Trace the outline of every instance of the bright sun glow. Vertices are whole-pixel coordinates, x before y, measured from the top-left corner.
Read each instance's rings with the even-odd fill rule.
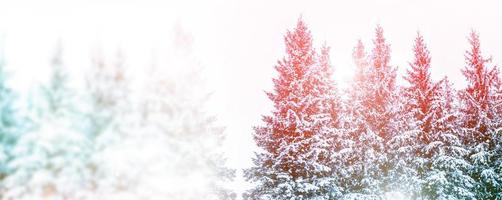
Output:
[[[394,192],[387,192],[385,195],[385,200],[409,200],[410,198],[406,195],[401,192],[397,191],[392,191]]]

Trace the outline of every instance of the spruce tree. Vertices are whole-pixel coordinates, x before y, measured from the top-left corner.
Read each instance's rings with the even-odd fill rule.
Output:
[[[376,29],[376,36],[374,40],[374,47],[368,61],[368,66],[367,70],[363,70],[363,75],[361,81],[357,81],[353,86],[352,91],[357,93],[350,99],[352,120],[350,123],[351,130],[348,136],[353,142],[351,149],[352,151],[348,163],[347,170],[350,174],[346,180],[346,193],[345,198],[350,199],[366,198],[371,199],[378,198],[382,196],[387,184],[386,179],[388,175],[389,167],[386,144],[396,131],[396,114],[399,108],[396,104],[396,90],[395,85],[396,69],[389,65],[390,57],[390,46],[387,44],[383,35],[383,30],[379,25]]]
[[[5,181],[7,191],[5,195],[7,199],[73,198],[81,198],[82,193],[90,186],[88,181],[89,175],[88,164],[90,157],[91,144],[79,123],[82,119],[77,108],[78,102],[73,91],[68,84],[68,76],[62,61],[62,48],[59,44],[51,63],[53,68],[49,82],[44,88],[31,99],[36,105],[31,110],[29,130],[22,134],[13,150],[14,158],[7,165],[12,172]]]
[[[362,116],[363,105],[366,89],[369,85],[368,77],[369,69],[369,58],[365,50],[364,44],[359,39],[357,45],[354,47],[352,56],[356,68],[352,83],[348,91],[345,92],[349,95],[348,100],[343,102],[345,115],[342,119],[341,122],[346,129],[343,133],[339,143],[342,144],[340,151],[336,152],[334,160],[340,167],[336,174],[340,188],[342,189],[345,199],[369,198],[369,196],[363,194],[361,181],[362,177],[361,173],[363,165],[360,154],[365,149],[361,149],[359,137],[363,131],[365,121]]]
[[[8,84],[8,82],[10,79],[9,75],[5,69],[4,57],[5,56],[1,55],[0,60],[0,198],[2,198],[2,195],[5,191],[5,185],[3,184],[4,180],[11,172],[9,169],[8,164],[14,157],[12,151],[16,143],[19,136],[22,132],[22,119],[19,113],[16,112],[20,110],[19,109],[15,102],[20,100],[17,94],[11,88]]]
[[[107,131],[116,121],[118,116],[127,104],[128,81],[123,56],[120,50],[117,50],[117,54],[113,63],[107,63],[107,61],[100,51],[96,52],[92,59],[92,64],[86,75],[86,85],[88,106],[87,115],[89,126],[89,131],[92,136],[96,137],[100,137],[102,133]]]
[[[235,195],[227,186],[234,176],[234,171],[226,167],[225,158],[222,152],[221,145],[224,140],[223,128],[216,125],[215,117],[207,113],[207,100],[209,96],[205,88],[201,70],[190,51],[184,51],[186,47],[174,46],[175,51],[168,55],[167,64],[153,66],[149,70],[145,70],[145,80],[134,86],[138,90],[132,90],[126,93],[131,103],[126,106],[133,109],[123,110],[115,128],[111,128],[106,135],[114,135],[119,136],[98,152],[98,171],[101,176],[97,179],[98,187],[96,193],[98,199],[198,199],[202,198],[211,200],[222,199],[234,199]]]
[[[389,64],[390,60],[390,45],[386,43],[383,33],[383,28],[377,25],[375,38],[373,42],[374,46],[371,56],[370,67],[368,77],[370,84],[368,91],[368,98],[366,98],[364,104],[370,112],[367,112],[365,118],[371,129],[383,139],[387,142],[395,133],[395,116],[398,109],[395,104],[396,92],[396,87],[395,83],[396,77],[396,72],[397,68],[393,67]]]
[[[369,64],[368,57],[367,53],[366,53],[364,45],[361,40],[358,40],[357,44],[352,53],[352,57],[354,61],[356,67],[354,81],[356,84],[360,82],[364,81],[364,77],[367,73],[368,68]]]
[[[455,97],[452,93],[450,84],[446,78],[436,82],[432,81],[430,75],[430,63],[431,59],[426,45],[422,36],[418,34],[413,48],[415,56],[414,60],[410,65],[412,70],[408,70],[404,79],[410,84],[403,88],[402,102],[403,102],[401,134],[395,135],[393,147],[392,145],[394,159],[393,163],[396,173],[394,177],[407,180],[396,181],[400,185],[404,186],[403,190],[407,189],[417,197],[431,195],[431,181],[426,180],[430,174],[431,168],[439,161],[433,160],[438,158],[443,159],[448,157],[459,162],[463,159],[458,152],[446,152],[443,149],[439,150],[436,148],[464,148],[454,141],[459,139],[458,129],[454,129],[456,122],[451,115],[455,112]],[[437,145],[438,142],[442,143],[441,147],[436,146],[434,151],[430,145]],[[451,137],[453,141],[444,141],[446,136]],[[436,188],[434,192],[445,191],[443,188]],[[459,166],[465,170],[465,166]]]
[[[430,66],[431,58],[429,55],[429,51],[424,41],[422,36],[418,33],[413,49],[415,57],[413,62],[410,65],[412,70],[407,70],[406,75],[404,78],[410,85],[404,89],[404,94],[407,99],[405,108],[405,112],[411,114],[412,120],[418,123],[411,126],[416,126],[420,131],[418,138],[423,143],[427,143],[431,129],[432,117],[431,119],[432,107],[432,103],[434,99],[434,93],[437,88],[437,83],[433,83],[430,76]]]
[[[112,146],[117,145],[123,135],[124,129],[129,128],[124,124],[129,124],[131,106],[130,95],[128,97],[129,88],[127,72],[123,55],[119,49],[113,62],[107,62],[108,60],[98,50],[94,56],[93,54],[92,63],[85,80],[87,92],[85,94],[86,105],[85,116],[85,121],[87,125],[85,130],[93,144],[91,162],[88,167],[92,169],[91,180],[92,188],[85,198],[102,198],[100,195],[109,189],[110,181],[114,179],[110,175],[109,164],[113,163],[107,155],[108,149]]]
[[[286,51],[287,55],[275,67],[279,74],[278,78],[273,79],[275,91],[267,93],[269,98],[274,102],[273,114],[262,117],[265,125],[256,127],[254,138],[261,151],[257,152],[254,161],[254,167],[245,170],[245,178],[256,185],[244,197],[252,199],[335,199],[340,192],[336,184],[336,180],[333,174],[330,161],[332,154],[329,138],[335,134],[332,129],[335,125],[333,117],[337,118],[337,106],[334,94],[334,89],[329,78],[329,69],[327,49],[324,47],[319,57],[313,47],[311,34],[305,23],[299,18],[295,29],[285,35]]]
[[[461,131],[459,128],[459,106],[456,100],[456,93],[452,88],[451,84],[446,78],[438,82],[433,95],[434,97],[431,104],[431,127],[428,138],[428,141],[419,153],[427,157],[424,167],[423,185],[420,197],[426,199],[474,199],[474,194],[472,190],[474,183],[468,172],[472,165],[465,159],[469,152],[463,143]]]
[[[399,133],[395,135],[389,143],[389,153],[391,166],[390,181],[393,185],[392,190],[403,191],[415,198],[420,195],[425,171],[424,167],[429,158],[422,153],[422,148],[430,142],[431,124],[434,119],[432,115],[432,105],[437,88],[437,83],[433,83],[430,77],[430,63],[431,59],[427,48],[422,36],[418,34],[415,40],[413,49],[414,55],[414,60],[410,63],[411,69],[407,70],[404,79],[408,82],[408,86],[404,87],[401,92],[400,105],[401,104]]]
[[[498,68],[488,66],[491,60],[484,58],[481,54],[480,43],[478,34],[473,30],[469,36],[470,50],[466,52],[466,66],[462,71],[468,82],[467,87],[460,92],[460,96],[462,104],[462,115],[461,124],[464,142],[470,149],[469,159],[473,165],[471,172],[471,176],[476,181],[475,190],[477,199],[495,199],[502,191],[502,174],[500,165],[497,165],[497,161],[502,153],[500,146],[501,141],[500,131],[501,125],[497,111],[500,100],[497,93],[500,87],[500,80]]]

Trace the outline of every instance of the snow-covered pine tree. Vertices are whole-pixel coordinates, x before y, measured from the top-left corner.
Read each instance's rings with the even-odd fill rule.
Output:
[[[337,108],[335,91],[330,78],[330,68],[327,49],[323,47],[320,57],[316,54],[313,47],[311,34],[305,23],[300,18],[294,30],[288,32],[285,38],[287,56],[277,64],[276,69],[279,73],[279,77],[273,80],[275,88],[273,92],[267,93],[274,104],[274,110],[271,115],[263,117],[265,125],[256,127],[254,137],[257,144],[261,149],[254,159],[254,167],[245,170],[245,178],[256,185],[246,194],[244,198],[257,199],[335,199],[339,194],[339,190],[336,184],[336,180],[332,175],[330,164],[332,149],[328,138],[332,137],[334,124],[333,117],[337,118]]]
[[[369,59],[369,67],[363,71],[362,81],[356,81],[351,91],[357,92],[357,95],[351,95],[349,111],[352,119],[349,124],[351,130],[348,136],[353,142],[350,149],[352,157],[348,158],[346,169],[348,174],[344,185],[346,190],[344,198],[349,199],[358,199],[363,198],[367,199],[378,198],[383,194],[385,187],[385,181],[389,167],[388,165],[386,143],[396,133],[396,114],[399,109],[396,104],[396,90],[395,86],[396,68],[389,66],[390,56],[390,47],[385,41],[382,28],[379,25],[376,29],[376,37],[373,42],[375,46]]]
[[[21,124],[21,116],[17,113],[18,109],[15,103],[19,98],[16,93],[12,90],[8,84],[9,79],[9,75],[5,69],[4,57],[2,51],[2,55],[0,55],[0,199],[3,199],[2,195],[5,191],[5,187],[3,183],[4,178],[9,175],[10,171],[7,165],[13,158],[12,154],[12,150],[18,138],[22,131]]]
[[[333,133],[329,133],[332,137],[336,137],[340,136],[340,131],[342,124],[341,117],[342,119],[342,104],[339,92],[333,77],[335,71],[333,67],[329,56],[330,48],[325,43],[320,50],[320,54],[316,58],[317,63],[315,67],[319,68],[317,72],[319,76],[319,81],[315,82],[319,85],[318,87],[325,93],[323,98],[319,100],[322,105],[325,106],[325,110],[329,111],[331,119],[327,125],[327,126],[331,126],[330,131]]]
[[[98,169],[106,176],[101,179],[97,193],[99,199],[171,199],[175,200],[196,199],[234,199],[235,195],[227,187],[234,175],[234,171],[226,167],[221,145],[224,139],[223,128],[216,125],[215,118],[207,114],[206,102],[209,96],[202,78],[202,70],[186,46],[172,46],[175,52],[169,52],[166,65],[156,65],[146,72],[144,81],[127,95],[134,96],[131,106],[135,109],[124,114],[133,118],[127,124],[120,123],[121,128],[113,130],[120,133],[120,139],[112,143],[100,153],[101,164]],[[176,30],[176,34],[187,34],[180,30]]]
[[[432,106],[437,88],[437,83],[433,83],[430,77],[430,63],[431,59],[427,48],[422,36],[418,33],[413,46],[414,57],[413,62],[410,62],[411,69],[408,69],[404,78],[409,84],[401,90],[402,95],[400,99],[401,103],[400,120],[399,133],[394,136],[389,143],[390,176],[391,190],[404,192],[412,198],[418,198],[420,195],[425,171],[424,167],[429,158],[421,152],[423,147],[430,142],[431,124],[433,120],[433,113]]]
[[[122,50],[117,50],[117,54],[114,63],[107,63],[105,58],[101,51],[97,50],[92,58],[92,65],[90,68],[86,77],[86,86],[88,93],[86,97],[89,105],[89,111],[86,112],[89,120],[89,130],[91,135],[98,137],[110,127],[110,126],[123,109],[127,101],[128,86],[124,61]]]
[[[390,60],[390,45],[386,43],[383,33],[383,28],[377,25],[375,38],[373,42],[374,46],[371,56],[370,67],[368,75],[368,78],[371,84],[368,92],[369,98],[365,98],[365,106],[371,111],[366,114],[365,118],[371,129],[381,137],[384,141],[388,141],[396,133],[395,126],[395,122],[396,114],[399,109],[396,105],[396,86],[395,84],[397,68],[393,67],[389,64]]]
[[[319,76],[320,80],[316,82],[323,94],[323,97],[318,101],[322,106],[322,112],[329,112],[329,119],[323,119],[324,121],[319,131],[321,141],[317,141],[320,145],[314,148],[318,148],[322,151],[312,151],[317,154],[322,153],[327,155],[329,160],[328,162],[331,169],[330,175],[336,180],[326,179],[329,181],[334,181],[336,183],[328,182],[333,187],[332,195],[327,195],[321,198],[328,199],[337,197],[341,197],[342,189],[340,186],[343,179],[338,178],[341,174],[345,174],[345,170],[341,164],[345,156],[345,152],[343,150],[350,145],[350,141],[345,140],[345,134],[347,130],[345,123],[348,119],[344,113],[344,110],[341,97],[337,88],[336,83],[333,79],[334,69],[330,62],[329,53],[329,47],[323,45],[320,50],[320,53],[317,59],[316,67],[320,67]],[[328,152],[323,153],[323,152],[327,148]],[[324,161],[320,162],[324,164]]]
[[[45,87],[31,99],[35,105],[30,116],[31,126],[28,131],[22,134],[12,152],[14,157],[7,165],[12,172],[5,180],[6,191],[5,199],[65,199],[69,198],[76,199],[80,198],[81,192],[89,187],[87,179],[89,176],[88,163],[90,156],[91,143],[78,124],[82,119],[77,110],[79,104],[72,90],[68,87],[67,74],[63,66],[62,47],[59,43],[51,64],[53,68],[49,84]]]
[[[369,59],[365,49],[364,45],[361,40],[358,40],[357,44],[354,48],[352,53],[352,57],[355,65],[355,73],[353,77],[353,80],[349,88],[345,93],[347,93],[349,101],[356,101],[356,103],[343,102],[344,107],[344,111],[346,120],[340,122],[346,126],[351,126],[351,122],[353,121],[362,105],[362,102],[360,102],[363,98],[364,92],[365,91],[361,89],[364,88],[368,81]]]
[[[410,114],[411,122],[416,122],[417,124],[410,125],[419,129],[420,133],[417,138],[419,140],[426,144],[430,140],[428,139],[431,129],[431,123],[432,103],[434,99],[435,90],[437,89],[437,83],[433,83],[430,76],[430,65],[431,59],[429,55],[429,51],[422,36],[418,33],[413,49],[415,58],[411,64],[410,62],[411,70],[408,70],[404,78],[410,85],[404,89],[404,94],[407,99],[405,106],[405,111]]]
[[[357,44],[353,51],[352,56],[353,59],[356,66],[356,68],[354,80],[356,84],[357,84],[364,81],[365,77],[364,77],[367,73],[369,63],[366,51],[364,45],[361,40],[358,40]]]
[[[362,90],[369,84],[367,79],[369,66],[369,60],[363,44],[359,39],[357,44],[354,48],[352,56],[356,69],[351,86],[347,92],[348,96],[348,101],[342,103],[346,106],[342,107],[344,115],[340,121],[342,127],[346,129],[343,133],[338,142],[340,145],[340,150],[335,152],[333,160],[338,166],[335,170],[335,176],[337,177],[339,186],[342,190],[345,198],[347,199],[360,197],[362,195],[357,191],[360,187],[359,180],[354,180],[354,178],[361,178],[357,173],[362,169],[360,165],[354,162],[359,162],[358,149],[356,145],[361,144],[356,142],[359,136],[358,133],[362,131],[362,126],[364,123],[361,113],[363,106],[362,100],[363,100],[365,90]]]
[[[445,78],[437,84],[431,106],[431,123],[428,141],[422,149],[421,153],[428,158],[424,166],[424,172],[423,185],[420,198],[427,199],[474,199],[474,194],[472,190],[474,186],[474,181],[469,175],[469,171],[471,164],[465,159],[469,152],[462,141],[462,136],[459,128],[458,117],[460,117],[458,101],[456,101],[456,92],[453,90],[449,81]]]
[[[107,191],[109,184],[107,181],[114,178],[109,175],[111,163],[106,153],[109,147],[119,143],[122,136],[123,130],[129,128],[124,124],[129,124],[131,109],[129,96],[127,95],[130,91],[128,82],[129,78],[126,73],[125,59],[121,50],[118,50],[114,61],[109,64],[99,48],[92,57],[92,65],[89,70],[86,79],[86,108],[85,115],[87,124],[86,131],[90,137],[93,143],[92,156],[90,167],[92,170],[91,181],[93,186],[90,192],[86,198],[100,198],[99,195]]]
[[[497,161],[502,154],[500,136],[502,127],[498,115],[496,106],[500,106],[500,100],[497,94],[500,87],[500,80],[498,68],[488,66],[491,60],[484,58],[481,54],[479,36],[474,30],[469,35],[470,50],[466,51],[466,66],[462,71],[468,82],[467,87],[459,93],[462,104],[461,112],[463,117],[461,120],[461,126],[463,129],[463,138],[465,143],[471,150],[469,158],[473,165],[471,172],[471,176],[476,182],[475,189],[477,199],[493,199],[502,193],[502,174],[501,167],[497,165]]]

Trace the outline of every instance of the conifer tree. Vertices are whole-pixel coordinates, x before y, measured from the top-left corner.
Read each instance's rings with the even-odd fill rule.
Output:
[[[127,123],[119,122],[120,127],[111,129],[111,134],[119,135],[118,139],[108,144],[99,154],[99,174],[97,199],[198,199],[202,198],[211,200],[222,199],[235,199],[235,194],[226,187],[234,175],[234,171],[226,167],[225,160],[221,147],[224,137],[223,129],[216,125],[215,118],[207,113],[206,103],[209,96],[204,85],[199,67],[190,51],[184,51],[186,47],[174,46],[175,51],[168,55],[168,63],[164,65],[157,65],[146,71],[145,75],[146,79],[137,86],[138,90],[132,90],[126,94],[132,96],[129,107],[134,108],[124,111],[120,120],[127,120]]]
[[[469,175],[468,171],[472,165],[465,159],[469,152],[462,142],[462,136],[459,128],[459,106],[456,100],[456,94],[452,87],[450,82],[446,78],[437,83],[433,96],[434,96],[431,105],[431,123],[428,141],[419,153],[427,157],[423,170],[424,170],[423,185],[421,192],[420,197],[426,199],[474,199],[474,194],[472,191],[474,183],[473,179]]]
[[[364,121],[362,117],[363,102],[366,90],[363,90],[369,86],[368,76],[369,70],[369,59],[361,40],[358,40],[357,44],[354,48],[352,56],[355,66],[355,72],[351,86],[347,92],[349,99],[342,104],[346,105],[343,107],[345,115],[341,120],[342,126],[346,129],[343,133],[340,139],[340,150],[335,153],[334,163],[337,163],[340,167],[336,174],[338,178],[338,183],[344,194],[344,199],[359,198],[363,198],[360,190],[361,186],[360,181],[362,177],[358,174],[362,169],[361,161],[358,153],[359,153],[361,143],[358,142],[360,133],[363,131]]]
[[[419,137],[421,142],[427,143],[431,127],[431,122],[432,104],[437,84],[433,83],[430,77],[430,65],[431,59],[427,48],[422,36],[418,33],[413,50],[414,50],[414,61],[410,65],[412,70],[408,70],[404,79],[409,82],[409,86],[405,88],[405,95],[407,98],[405,109],[406,112],[412,114],[411,117],[419,124],[413,125],[418,127],[421,132]]]
[[[88,91],[87,100],[89,103],[89,110],[86,112],[88,116],[91,135],[98,137],[109,128],[114,121],[123,109],[128,99],[126,94],[128,90],[127,78],[123,55],[120,50],[117,50],[117,54],[113,63],[107,63],[107,61],[100,51],[97,51],[92,58],[92,65],[90,68],[86,77],[86,87]]]
[[[78,122],[82,119],[77,109],[79,104],[68,84],[68,76],[62,62],[62,48],[60,43],[51,62],[53,69],[48,85],[41,90],[32,100],[38,105],[31,110],[35,114],[30,115],[31,124],[28,131],[22,134],[13,150],[14,158],[7,166],[13,171],[7,178],[5,182],[7,190],[5,197],[9,199],[71,198],[81,198],[82,192],[88,188],[89,171],[87,167],[91,152],[89,152],[91,144],[87,136],[80,127]]]
[[[265,125],[256,127],[254,137],[255,141],[262,151],[256,153],[253,167],[245,171],[245,176],[248,181],[257,184],[244,197],[252,199],[335,199],[340,192],[336,184],[336,180],[332,175],[333,171],[330,165],[332,151],[328,138],[333,136],[334,119],[338,115],[334,92],[332,84],[328,77],[330,76],[327,49],[323,48],[319,57],[314,51],[311,34],[305,23],[300,18],[294,31],[289,31],[285,37],[286,49],[287,54],[284,59],[278,62],[276,69],[279,73],[279,77],[273,80],[274,84],[274,92],[267,93],[269,98],[274,102],[273,114],[262,117]]]
[[[391,145],[393,159],[392,162],[393,180],[401,191],[406,191],[415,198],[436,199],[461,198],[471,198],[470,187],[471,179],[467,175],[467,171],[471,165],[463,159],[467,151],[462,145],[455,113],[458,106],[455,106],[455,97],[447,78],[435,83],[430,79],[430,58],[428,50],[422,36],[418,34],[413,48],[415,56],[414,61],[410,64],[411,68],[404,78],[409,84],[403,91],[403,106],[401,133],[395,136]]]
[[[5,191],[5,186],[3,183],[5,177],[9,175],[10,171],[7,164],[13,159],[12,151],[19,136],[22,132],[21,117],[17,112],[19,109],[14,102],[20,100],[16,93],[12,90],[8,84],[9,79],[10,79],[9,75],[5,69],[4,57],[5,56],[1,55],[0,60],[0,198],[2,198],[2,195]]]
[[[500,105],[500,100],[497,93],[500,87],[500,81],[498,68],[488,66],[491,60],[484,58],[481,54],[480,43],[478,34],[474,30],[469,35],[470,50],[466,52],[466,66],[462,71],[468,82],[467,87],[459,93],[462,104],[462,112],[461,126],[463,129],[463,138],[465,143],[471,150],[469,158],[473,165],[471,172],[471,176],[476,182],[475,189],[477,198],[482,199],[493,199],[502,192],[502,173],[500,165],[497,165],[497,161],[502,153],[500,147],[501,139],[500,132],[501,124],[499,120],[496,106]]]
[[[374,46],[371,56],[371,66],[368,78],[371,84],[368,93],[369,91],[370,98],[366,98],[364,103],[369,112],[365,117],[371,129],[387,142],[395,133],[395,116],[398,108],[395,104],[396,88],[395,84],[397,68],[390,66],[390,45],[386,43],[383,33],[383,28],[377,25],[375,38],[373,42]]]
[[[92,58],[92,65],[89,70],[85,81],[87,92],[85,95],[86,107],[87,108],[84,112],[87,124],[86,131],[93,143],[91,162],[88,167],[92,169],[91,180],[92,188],[85,198],[100,198],[102,193],[108,190],[109,181],[113,180],[109,174],[110,172],[108,168],[113,161],[106,157],[108,151],[110,147],[118,144],[123,134],[124,130],[129,127],[125,125],[130,123],[131,104],[130,97],[128,96],[129,88],[127,72],[123,55],[119,49],[113,62],[107,62],[103,54],[98,50]]]
[[[383,35],[383,30],[379,25],[376,29],[376,36],[374,40],[374,45],[367,70],[363,71],[362,81],[353,85],[352,91],[360,91],[360,95],[353,95],[350,100],[352,115],[350,124],[351,130],[348,136],[353,142],[351,149],[351,157],[348,162],[347,170],[349,174],[345,185],[346,193],[345,198],[350,199],[356,199],[361,198],[372,199],[382,197],[386,183],[387,174],[389,169],[386,144],[396,131],[396,114],[399,107],[395,105],[396,101],[396,90],[395,86],[396,68],[389,66],[390,56],[390,46],[387,44]]]
[[[358,83],[364,81],[364,77],[367,73],[368,68],[369,64],[367,54],[364,45],[361,40],[358,40],[357,44],[353,51],[352,56],[353,59],[356,66],[355,76],[354,79],[355,83]]]
[[[391,165],[390,181],[393,185],[392,190],[404,191],[415,198],[420,195],[421,190],[424,177],[424,168],[429,158],[422,153],[422,149],[430,142],[431,126],[432,121],[435,120],[433,114],[434,110],[432,109],[437,88],[437,83],[433,83],[430,77],[430,63],[431,59],[427,48],[422,36],[418,33],[413,47],[414,59],[410,64],[411,68],[407,70],[404,79],[410,84],[401,90],[401,101],[402,109],[400,113],[400,119],[399,133],[394,136],[389,144],[390,149],[389,153]]]

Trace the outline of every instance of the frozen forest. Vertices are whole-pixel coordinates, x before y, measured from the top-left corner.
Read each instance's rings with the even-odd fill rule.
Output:
[[[245,178],[255,185],[243,195],[245,199],[442,199],[502,199],[502,91],[498,68],[492,65],[489,58],[482,57],[478,32],[472,31],[468,38],[470,47],[465,53],[465,67],[461,70],[468,83],[466,88],[457,91],[453,89],[447,77],[438,81],[432,81],[430,73],[431,56],[422,33],[417,33],[412,50],[414,59],[409,62],[404,78],[407,84],[401,86],[396,84],[396,67],[391,65],[391,49],[384,36],[384,32],[381,26],[376,27],[371,51],[367,52],[363,43],[359,40],[353,50],[353,60],[357,68],[350,87],[347,91],[340,91],[333,79],[337,69],[330,64],[329,47],[323,45],[318,50],[314,47],[312,34],[301,17],[295,28],[287,32],[284,39],[287,54],[274,66],[279,75],[273,79],[274,90],[266,93],[274,106],[271,113],[263,116],[263,123],[255,127],[254,138],[259,148],[253,160],[254,166],[245,170]]]
[[[466,86],[457,90],[448,76],[435,80],[432,76],[434,53],[429,50],[426,32],[417,32],[407,53],[413,57],[406,66],[396,66],[391,59],[392,47],[386,38],[383,26],[376,24],[370,44],[354,40],[354,49],[345,49],[352,57],[354,75],[345,88],[339,85],[338,66],[332,64],[331,46],[316,40],[305,20],[300,16],[294,26],[285,31],[280,58],[269,66],[275,73],[270,81],[272,89],[264,91],[271,108],[245,133],[253,139],[253,150],[249,168],[240,169],[228,165],[229,149],[224,145],[229,135],[233,135],[219,119],[218,112],[207,103],[215,91],[207,85],[207,68],[192,51],[195,45],[189,32],[176,25],[168,45],[169,53],[153,55],[148,65],[133,68],[127,59],[132,56],[117,47],[112,56],[102,53],[98,44],[82,73],[76,73],[67,56],[64,39],[56,42],[46,64],[51,67],[45,80],[33,85],[26,91],[19,91],[13,87],[12,76],[22,77],[28,75],[7,66],[9,49],[1,49],[0,56],[0,199],[5,200],[234,200],[453,200],[502,200],[502,81],[499,69],[483,50],[479,33],[474,29],[466,34],[465,65],[460,69]],[[249,187],[236,189],[236,179],[242,179]],[[250,98],[247,102],[237,102],[241,108],[254,103]],[[398,68],[404,69],[404,73],[399,73]],[[245,74],[254,76],[260,73]]]
[[[33,88],[23,98],[9,87],[9,74],[0,65],[0,152],[0,199],[12,200],[61,199],[171,199],[175,200],[196,199],[234,199],[236,194],[227,188],[236,172],[226,166],[221,144],[224,140],[224,128],[215,123],[216,117],[205,109],[205,101],[211,96],[204,86],[202,68],[191,54],[189,44],[171,47],[174,51],[165,65],[152,65],[145,68],[143,81],[132,81],[133,74],[129,72],[125,57],[119,48],[114,58],[106,58],[97,51],[86,73],[82,76],[83,88],[73,87],[72,81],[78,76],[71,76],[69,68],[65,63],[63,43],[57,43],[50,62],[51,70],[47,83]],[[178,29],[177,34],[186,34]],[[179,69],[173,74],[171,69]]]

